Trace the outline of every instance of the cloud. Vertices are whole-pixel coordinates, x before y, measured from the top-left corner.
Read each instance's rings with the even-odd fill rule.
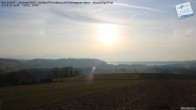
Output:
[[[101,8],[99,7],[91,9],[93,10],[89,10],[87,11],[84,7],[84,11],[82,7],[81,6],[79,10],[62,10],[55,8],[50,8],[50,12],[55,15],[60,17],[61,18],[66,19],[64,18],[69,19],[75,21],[81,22],[92,23],[105,23],[110,24],[127,25],[133,25],[133,24],[129,22],[129,23],[124,19],[122,20],[120,16],[114,16],[115,19],[105,18],[104,17],[102,14],[99,16],[97,15],[101,13],[100,10],[103,11],[104,11],[102,6]],[[103,7],[107,8],[113,6],[118,6],[132,8],[144,10],[149,11],[162,13],[166,11],[163,11],[158,9],[147,7],[135,5],[120,3],[114,2],[113,5],[105,6]],[[100,11],[97,11],[98,10]]]
[[[122,3],[114,3],[114,5],[125,7],[133,8],[145,10],[149,11],[160,12],[166,12],[164,11],[153,8],[141,6],[135,5],[126,4]]]
[[[195,32],[196,29],[194,28],[189,28],[185,29],[177,29],[173,30],[173,36],[176,37],[183,36],[181,37],[190,38],[194,38],[195,39],[194,35],[196,34],[196,30]]]
[[[63,12],[59,10],[52,8],[50,9],[51,13],[53,13],[55,15],[65,18],[72,20],[81,22],[96,23],[101,23],[114,24],[125,25],[129,25],[122,22],[112,21],[111,21],[103,19],[101,19],[97,18],[91,16],[95,14],[85,12],[73,11],[63,11]]]
[[[86,14],[82,14],[78,12],[74,11],[74,12],[69,11],[71,12],[65,11],[63,12],[56,9],[51,9],[52,12],[56,14],[54,15],[59,15],[59,16],[67,18],[72,20],[81,21],[88,22],[86,21],[91,22],[105,22],[105,21],[98,19],[93,18]]]

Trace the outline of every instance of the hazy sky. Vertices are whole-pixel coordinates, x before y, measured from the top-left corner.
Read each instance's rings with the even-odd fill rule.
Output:
[[[114,4],[100,5],[91,4],[89,5],[72,5],[68,4],[60,5],[41,5],[37,7],[0,7],[0,57],[7,58],[96,58],[108,61],[150,61],[181,60],[196,60],[196,15],[182,20],[178,19],[176,14],[175,5],[189,1],[187,0],[115,0]],[[189,0],[193,10],[196,14],[196,0]],[[82,0],[74,0],[78,2]]]

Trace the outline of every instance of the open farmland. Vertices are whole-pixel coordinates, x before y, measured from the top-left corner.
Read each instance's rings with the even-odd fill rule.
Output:
[[[0,93],[1,109],[10,110],[21,110],[28,109],[47,104],[53,104],[65,102],[69,102],[70,100],[84,96],[101,92],[106,91],[113,89],[131,85],[142,82],[143,81],[135,80],[123,80],[123,73],[122,75],[122,79],[118,80],[96,80],[88,81],[86,76],[75,77],[71,78],[67,78],[62,82],[51,83],[43,84],[28,85],[22,86],[14,86],[2,88],[0,88]],[[97,77],[102,78],[100,77],[105,78],[101,75],[97,75]],[[132,75],[133,74],[130,75],[130,79]]]
[[[196,80],[195,75],[191,75],[157,74],[138,74],[121,73],[117,74],[99,74],[95,75],[94,80],[87,80],[86,76],[75,77],[71,78],[67,78],[62,82],[22,86],[19,86],[0,88],[1,109],[6,110],[13,110],[36,109],[45,110],[49,109],[58,110],[108,110],[127,110],[132,109],[141,110],[145,109],[150,110],[167,109],[174,110],[178,110],[182,107],[195,107],[196,101]]]
[[[196,106],[196,81],[194,80],[149,80],[144,83],[141,83],[112,90],[90,95],[83,97],[78,98],[68,102],[66,102],[63,104],[50,105],[41,107],[36,109],[45,110],[45,109],[56,110],[180,110],[181,107],[191,107],[195,108]]]

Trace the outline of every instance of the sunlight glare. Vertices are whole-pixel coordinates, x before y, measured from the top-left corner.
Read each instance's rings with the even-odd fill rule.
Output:
[[[98,40],[104,45],[109,45],[107,46],[112,45],[118,41],[118,35],[119,37],[118,32],[118,26],[113,24],[102,24],[98,25],[97,33],[98,37]]]

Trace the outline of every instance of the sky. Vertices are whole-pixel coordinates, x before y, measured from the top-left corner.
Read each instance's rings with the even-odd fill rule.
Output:
[[[40,5],[36,7],[0,7],[0,58],[17,58],[21,59],[48,58],[54,59],[63,58],[95,58],[107,61],[175,61],[196,60],[196,19],[195,15],[181,20],[178,19],[175,7],[178,4],[186,2],[190,2],[194,13],[196,10],[196,0],[117,0],[106,0],[109,1],[113,1],[113,4],[54,4]],[[55,0],[59,2],[64,0]],[[82,0],[74,0],[78,2]]]

